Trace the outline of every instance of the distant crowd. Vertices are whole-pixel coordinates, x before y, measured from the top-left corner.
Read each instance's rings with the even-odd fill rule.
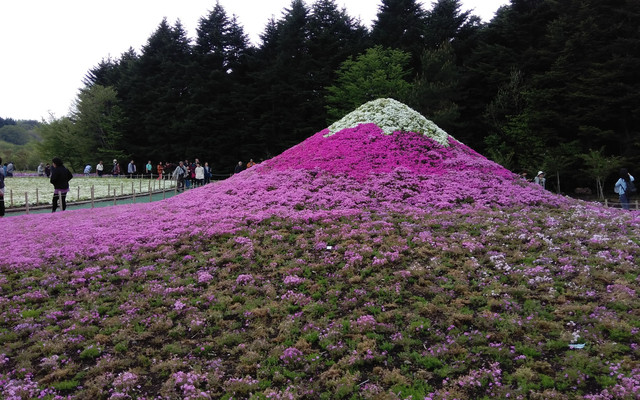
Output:
[[[112,163],[108,168],[101,159],[95,167],[95,171],[91,164],[86,164],[83,170],[83,175],[88,176],[94,174],[99,177],[107,175],[114,177],[118,177],[122,176],[130,178],[142,176],[149,177],[155,177],[160,180],[172,178],[176,179],[183,177],[187,186],[195,185],[199,186],[209,183],[213,176],[212,170],[208,162],[201,163],[197,157],[192,163],[187,159],[183,161],[173,162],[159,162],[155,165],[149,160],[141,171],[133,159],[126,165],[126,171],[122,168],[120,163],[117,159],[113,159]],[[52,171],[52,165],[49,163],[40,163],[37,168],[37,175],[50,178]],[[245,166],[241,160],[234,166],[234,175],[257,164],[252,158]],[[13,176],[14,167],[12,163],[9,163],[9,169],[5,163],[5,176]],[[225,174],[219,176],[229,176]]]
[[[106,170],[105,166],[102,160],[96,165],[95,173],[98,177],[102,177],[106,174],[115,177],[124,176],[131,178],[142,176],[159,179],[175,179],[177,183],[177,190],[182,192],[186,188],[203,186],[211,182],[213,174],[208,162],[201,163],[197,158],[192,162],[186,160],[175,163],[165,162],[160,162],[154,166],[150,159],[140,172],[133,159],[127,164],[126,173],[121,169],[118,159],[113,159],[110,171]],[[60,157],[52,158],[52,163],[40,163],[37,168],[37,175],[49,178],[54,187],[54,193],[52,201],[52,212],[56,211],[60,200],[62,211],[66,210],[66,196],[69,190],[69,181],[74,177],[64,165]],[[5,212],[4,193],[4,177],[14,177],[15,167],[13,162],[3,163],[0,157],[0,217],[4,216]],[[245,166],[241,160],[234,168],[234,174],[241,172],[245,169],[253,167],[256,163],[251,159]],[[89,177],[92,173],[92,164],[87,164],[83,170],[84,175]]]

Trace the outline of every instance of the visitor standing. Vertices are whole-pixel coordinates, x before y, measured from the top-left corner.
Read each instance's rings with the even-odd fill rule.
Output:
[[[97,175],[100,177],[102,177],[104,172],[104,167],[103,162],[104,161],[100,160],[96,167]]]
[[[51,173],[51,167],[49,163],[47,163],[45,167],[45,175],[48,179],[50,177]]]
[[[40,163],[37,168],[37,173],[39,177],[43,177],[44,175],[44,163]]]
[[[631,190],[630,190],[633,184],[630,182],[634,182],[634,178],[625,167],[620,170],[620,176],[614,187],[614,192],[619,194],[619,199],[623,209],[629,210],[629,197]]]
[[[54,185],[54,192],[52,204],[52,212],[55,212],[58,207],[58,201],[60,197],[61,199],[62,211],[66,210],[66,196],[69,190],[69,182],[73,177],[71,173],[63,164],[62,159],[55,157],[52,161],[52,166],[53,166],[51,174],[50,183]]]
[[[151,176],[152,172],[152,168],[153,168],[150,160],[149,160],[145,167],[145,174]]]
[[[4,177],[5,179],[4,173],[4,169],[0,167],[0,218],[4,216],[5,214],[4,192],[5,190]],[[2,166],[2,158],[0,158],[0,166]]]
[[[13,162],[8,162],[6,170],[6,177],[13,177],[13,174],[15,170],[15,166],[14,166]]]
[[[249,159],[251,160],[247,163],[246,167],[247,169],[257,164],[252,160],[254,159]]]
[[[546,182],[545,175],[543,171],[538,171],[538,173],[536,177],[534,178],[534,182],[539,185],[545,188],[546,184]]]
[[[129,178],[133,178],[133,176],[136,172],[137,170],[136,165],[135,165],[133,160],[132,159],[128,165],[127,170],[128,176]]]
[[[178,166],[176,168],[173,173],[173,178],[176,179],[176,190],[179,192],[184,191],[185,182],[185,178],[188,172],[184,165],[183,161],[180,161]]]
[[[87,164],[84,169],[84,174],[87,178],[90,174],[92,169],[92,166],[89,164]]]
[[[113,161],[113,165],[112,172],[113,177],[118,177],[121,171],[120,172],[120,167],[118,162],[115,158]]]
[[[243,169],[243,165],[242,161],[239,161],[237,165],[235,166],[234,173],[235,174],[242,172],[244,168]]]
[[[157,166],[158,180],[162,180],[162,177],[164,168],[162,162],[159,162]]]
[[[203,186],[205,177],[204,173],[204,169],[199,163],[196,164],[195,172],[195,176],[196,186]]]
[[[207,162],[205,162],[204,167],[204,185],[209,184],[212,176],[211,169]]]

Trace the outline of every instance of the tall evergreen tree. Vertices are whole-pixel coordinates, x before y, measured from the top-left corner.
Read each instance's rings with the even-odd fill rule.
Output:
[[[105,87],[97,84],[81,90],[75,103],[75,110],[71,113],[77,132],[87,140],[87,161],[98,162],[96,158],[106,160],[127,158],[128,154],[121,148],[122,140],[123,115],[114,87]]]
[[[411,54],[412,60],[410,65],[415,71],[419,70],[419,66],[420,58],[425,47],[426,14],[420,3],[415,0],[382,0],[377,17],[373,25],[371,35],[374,44],[389,48],[396,48],[407,52]]]
[[[128,150],[138,157],[156,159],[169,157],[175,159],[183,156],[188,136],[184,128],[184,124],[190,93],[188,68],[190,60],[191,50],[187,36],[179,20],[172,28],[164,18],[158,28],[151,36],[143,47],[141,55],[129,75],[130,82],[128,95],[127,110],[129,123],[126,140],[130,147]]]
[[[343,62],[337,73],[338,75],[334,85],[328,88],[327,103],[328,114],[331,120],[337,120],[366,102],[380,98],[390,97],[405,102],[411,86],[408,81],[410,77],[410,70],[408,66],[410,59],[410,54],[396,49],[385,49],[379,46],[369,49],[355,59],[349,59]]]
[[[299,142],[313,132],[315,127],[311,123],[315,111],[308,100],[313,97],[313,86],[309,76],[311,69],[311,60],[308,47],[309,41],[309,10],[301,0],[293,0],[283,17],[275,26],[268,26],[263,39],[263,45],[259,51],[260,67],[254,75],[254,81],[259,83],[260,93],[253,101],[252,109],[259,113],[258,138],[264,147],[267,156],[271,156]]]
[[[423,54],[421,62],[421,68],[412,86],[408,99],[408,104],[413,108],[433,121],[446,131],[453,133],[454,128],[458,125],[458,121],[460,114],[458,103],[461,99],[459,88],[460,74],[456,63],[456,59],[453,47],[450,43],[445,42],[436,49],[426,50]]]
[[[425,46],[429,49],[437,49],[445,43],[450,43],[461,35],[465,36],[476,29],[479,23],[479,18],[472,15],[470,11],[461,12],[462,5],[461,0],[439,0],[433,4],[433,8],[426,13],[425,22]]]
[[[246,72],[246,60],[248,49],[248,40],[243,28],[239,25],[235,16],[229,18],[221,5],[217,3],[207,17],[200,18],[194,50],[194,65],[190,68],[191,78],[191,100],[188,118],[188,131],[192,138],[186,150],[195,157],[211,160],[212,167],[219,170],[226,164],[232,165],[237,157],[237,149],[242,142],[242,127],[239,123],[244,116],[245,100],[241,88],[242,79]]]
[[[604,153],[622,156],[640,162],[640,151],[637,140],[640,122],[640,82],[637,78],[637,71],[640,67],[640,33],[637,28],[640,24],[640,3],[633,1],[619,1],[613,2],[572,0],[559,4],[551,3],[558,16],[548,27],[548,44],[542,53],[549,60],[549,69],[535,75],[533,80],[536,90],[531,92],[532,114],[534,120],[541,128],[553,130],[558,142],[566,142],[579,139],[584,149],[604,147]]]
[[[309,21],[310,36],[309,41],[310,65],[311,69],[309,76],[313,84],[312,101],[316,112],[313,124],[319,129],[324,126],[327,119],[325,112],[325,101],[328,87],[333,84],[336,77],[336,72],[341,63],[350,57],[362,53],[366,48],[369,41],[366,28],[349,16],[344,9],[338,9],[335,0],[318,0],[313,4]]]

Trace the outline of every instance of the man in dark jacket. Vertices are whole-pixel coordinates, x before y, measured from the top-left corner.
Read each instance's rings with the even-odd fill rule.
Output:
[[[62,211],[66,210],[66,196],[69,190],[69,182],[73,177],[71,173],[63,164],[62,159],[55,157],[52,161],[52,169],[50,183],[54,185],[54,192],[52,204],[52,212],[55,212],[58,206],[58,200],[61,196],[62,202]]]

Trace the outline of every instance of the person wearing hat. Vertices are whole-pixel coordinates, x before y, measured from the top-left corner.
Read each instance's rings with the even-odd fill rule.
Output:
[[[538,173],[536,177],[534,178],[534,182],[539,185],[545,188],[546,181],[544,172],[542,171],[538,171]]]
[[[55,212],[58,207],[58,199],[61,198],[62,210],[66,210],[66,196],[69,190],[69,182],[73,177],[70,171],[64,166],[62,160],[57,157],[52,159],[52,169],[50,183],[54,185],[54,191],[52,205],[52,212]]]

